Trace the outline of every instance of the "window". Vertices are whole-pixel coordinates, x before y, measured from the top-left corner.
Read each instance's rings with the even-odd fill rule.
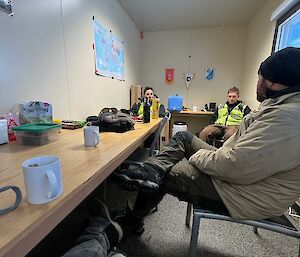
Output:
[[[291,46],[296,47],[300,47],[300,2],[299,2],[291,9],[277,21],[273,45],[273,51],[277,51],[286,47]]]

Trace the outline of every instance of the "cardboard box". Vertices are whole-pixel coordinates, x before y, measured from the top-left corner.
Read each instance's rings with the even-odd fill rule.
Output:
[[[130,89],[130,107],[135,103],[139,102],[139,98],[143,97],[142,96],[142,86],[140,85],[132,85]]]

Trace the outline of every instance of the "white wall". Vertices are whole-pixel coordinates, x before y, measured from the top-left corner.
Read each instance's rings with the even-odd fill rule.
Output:
[[[259,103],[256,99],[256,92],[257,72],[261,62],[265,60],[271,53],[273,41],[276,22],[271,22],[270,20],[272,12],[282,3],[282,0],[270,0],[263,5],[263,6],[249,24],[247,39],[246,50],[246,55],[244,67],[243,77],[242,92],[245,97],[245,101],[254,109],[258,107]]]
[[[23,101],[38,100],[46,101],[53,104],[54,118],[69,119],[85,119],[88,115],[97,114],[102,107],[129,108],[129,85],[139,83],[141,41],[139,31],[120,5],[117,0],[91,0],[87,1],[81,0],[14,0],[13,5],[14,16],[10,17],[0,11],[0,32],[1,36],[0,45],[0,113],[4,113],[18,110],[18,103]],[[112,31],[116,36],[125,41],[125,82],[102,77],[95,75],[94,70],[93,36],[92,15],[103,25]]]
[[[144,38],[142,41],[142,63],[141,82],[143,86],[152,86],[163,102],[167,107],[167,102],[168,96],[176,93],[184,97],[184,106],[190,106],[197,105],[203,108],[205,103],[211,102],[224,103],[226,100],[226,95],[228,88],[235,86],[241,87],[245,50],[246,26],[243,25],[239,26],[231,26],[178,30],[168,31],[150,32],[144,33]],[[175,82],[171,85],[164,84],[164,70],[169,67],[175,68]],[[188,72],[190,67],[190,72],[196,72],[195,78],[188,90],[186,88],[183,73]],[[205,68],[210,66],[215,68],[215,78],[210,81],[204,80],[204,74]],[[189,65],[189,54],[191,56]],[[244,92],[241,92],[242,97]]]

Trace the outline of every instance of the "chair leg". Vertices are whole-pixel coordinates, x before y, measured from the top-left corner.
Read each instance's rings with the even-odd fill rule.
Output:
[[[191,213],[192,209],[192,205],[193,204],[189,203],[187,205],[186,217],[186,221],[185,223],[188,228],[190,225]]]
[[[200,220],[201,216],[195,213],[194,213],[193,217],[193,221],[191,237],[189,253],[189,257],[196,257],[197,251],[197,245],[199,233],[200,224]]]
[[[258,228],[254,226],[253,227],[253,231],[257,236],[258,234]]]

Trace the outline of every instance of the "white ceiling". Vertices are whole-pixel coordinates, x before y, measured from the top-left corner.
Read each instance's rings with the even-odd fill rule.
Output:
[[[189,28],[228,25],[244,24],[249,22],[253,18],[256,13],[267,0],[118,0],[139,29],[146,32],[148,31],[167,30]]]

